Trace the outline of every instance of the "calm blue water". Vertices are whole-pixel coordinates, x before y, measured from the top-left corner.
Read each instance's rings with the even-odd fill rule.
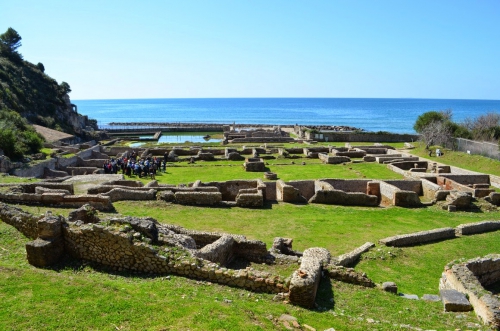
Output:
[[[73,101],[78,107],[78,113],[97,119],[100,126],[106,125],[112,122],[176,122],[189,123],[258,124],[345,125],[361,128],[367,131],[386,131],[398,133],[414,133],[413,126],[418,116],[427,111],[451,109],[453,113],[453,120],[458,123],[468,117],[473,118],[488,112],[500,112],[500,100],[457,100],[435,99],[380,99],[358,98],[209,98],[205,99],[135,99],[113,100],[81,100]]]

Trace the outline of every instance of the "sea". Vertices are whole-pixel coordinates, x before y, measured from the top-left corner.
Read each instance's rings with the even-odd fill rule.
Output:
[[[184,98],[177,99],[124,99],[102,100],[72,100],[77,105],[79,113],[97,120],[100,128],[109,128],[111,123],[136,123],[140,122],[157,123],[199,123],[234,124],[309,125],[349,126],[373,132],[384,131],[396,133],[415,133],[413,126],[418,116],[429,111],[451,110],[455,122],[459,123],[468,118],[472,119],[489,112],[500,113],[500,100],[421,99],[347,98]]]

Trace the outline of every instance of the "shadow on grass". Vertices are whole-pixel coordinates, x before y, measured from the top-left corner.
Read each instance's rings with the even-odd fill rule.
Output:
[[[318,307],[316,308],[321,312],[330,310],[335,308],[334,292],[333,294],[331,279],[328,277],[322,277],[318,287],[317,294],[315,302]]]
[[[78,259],[74,258],[67,254],[65,254],[58,262],[43,269],[52,270],[58,272],[66,271],[81,272],[90,272],[88,273],[96,272],[116,276],[130,278],[153,279],[167,275],[165,274],[154,274],[142,272],[127,270],[123,270],[121,271],[109,266],[103,265],[96,262]]]

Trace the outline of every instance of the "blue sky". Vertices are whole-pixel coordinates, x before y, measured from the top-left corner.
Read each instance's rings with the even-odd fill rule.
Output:
[[[347,1],[275,1],[271,0],[149,1],[93,1],[33,1],[15,0],[1,3],[0,8],[1,33],[11,26],[24,38],[19,52],[30,62],[44,64],[47,73],[59,82],[64,81],[70,83],[72,99],[242,97],[336,97],[500,99],[500,0],[404,1],[369,0]]]

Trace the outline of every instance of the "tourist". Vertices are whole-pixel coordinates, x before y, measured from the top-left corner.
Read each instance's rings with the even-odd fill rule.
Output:
[[[436,149],[436,156],[439,157],[442,155],[440,149],[438,149],[440,148]]]

